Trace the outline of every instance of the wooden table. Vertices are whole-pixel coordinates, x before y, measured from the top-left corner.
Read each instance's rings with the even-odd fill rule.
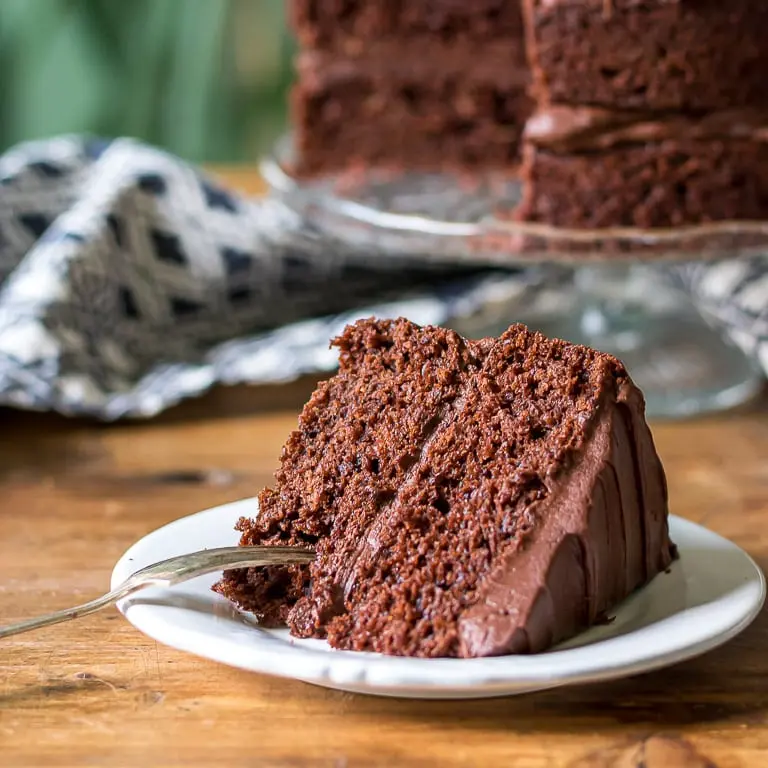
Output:
[[[469,702],[416,702],[357,696],[237,671],[172,651],[139,634],[113,610],[81,621],[2,641],[0,653],[0,766],[457,766],[462,765],[591,768],[647,768],[768,766],[768,618],[765,611],[745,633],[721,649],[678,667],[627,680],[504,699]],[[281,446],[314,382],[304,381],[282,387],[220,389],[195,402],[186,403],[150,423],[103,425],[0,410],[0,622],[69,606],[105,590],[114,561],[137,539],[167,522],[203,508],[251,495],[270,480]],[[768,413],[760,406],[746,413],[684,423],[653,425],[658,447],[668,470],[672,510],[738,542],[768,569]],[[256,184],[248,174],[230,177],[243,186]]]

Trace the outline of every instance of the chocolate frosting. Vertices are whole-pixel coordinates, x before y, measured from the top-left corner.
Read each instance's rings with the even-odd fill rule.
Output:
[[[764,142],[768,141],[768,112],[742,110],[726,110],[695,116],[678,113],[651,113],[610,110],[593,107],[573,107],[558,105],[541,107],[527,122],[524,135],[526,140],[538,147],[556,152],[600,151],[624,144],[640,144],[675,139],[707,140],[718,139],[737,139]]]
[[[550,492],[535,511],[544,524],[523,550],[503,555],[485,582],[475,604],[459,618],[460,656],[481,656],[538,652],[594,623],[612,605],[670,564],[675,552],[668,538],[666,486],[663,470],[654,449],[650,432],[644,420],[642,396],[630,381],[621,384],[616,403],[605,403],[592,435],[575,467],[551,481]]]
[[[474,657],[539,652],[597,622],[604,613],[671,563],[674,549],[668,537],[666,479],[644,416],[644,399],[628,377],[619,383],[617,391],[604,391],[588,438],[579,451],[578,459],[548,477],[546,498],[529,506],[528,515],[542,522],[521,550],[512,545],[508,554],[502,553],[475,596],[474,601],[459,617],[459,657]],[[386,507],[360,541],[355,555],[337,577],[343,597],[333,602],[339,614],[361,574],[366,572],[383,547],[380,533],[393,525],[391,508]],[[436,425],[419,453],[426,457],[440,429]],[[411,481],[420,463],[416,460],[404,483]],[[461,397],[450,410],[460,413],[464,407]],[[333,612],[312,620],[327,621]]]

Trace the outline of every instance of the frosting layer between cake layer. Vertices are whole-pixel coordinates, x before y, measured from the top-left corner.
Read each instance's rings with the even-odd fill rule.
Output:
[[[676,112],[644,112],[611,110],[593,107],[576,107],[560,105],[549,105],[536,110],[527,123],[524,132],[525,139],[538,147],[556,152],[584,152],[610,149],[619,145],[656,143],[668,140],[744,140],[768,143],[768,110],[731,109],[701,114],[688,114]]]

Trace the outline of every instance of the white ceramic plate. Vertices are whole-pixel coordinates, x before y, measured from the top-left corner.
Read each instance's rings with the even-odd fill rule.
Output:
[[[209,589],[219,576],[205,576],[170,589],[148,589],[119,603],[119,609],[134,626],[157,641],[186,652],[246,670],[286,677],[351,692],[417,698],[474,698],[514,694],[565,685],[611,679],[649,671],[699,655],[728,641],[748,626],[763,605],[766,588],[764,576],[749,556],[734,544],[691,522],[672,516],[670,532],[682,555],[669,570],[623,603],[613,614],[613,622],[594,628],[548,652],[535,655],[462,660],[398,658],[373,654],[335,651],[322,641],[292,639],[286,630],[261,629],[252,617],[240,612]],[[238,537],[232,526],[240,516],[254,516],[258,511],[257,501],[250,498],[186,517],[155,531],[132,546],[116,565],[111,579],[114,587],[139,568],[165,558],[200,549],[232,545]]]

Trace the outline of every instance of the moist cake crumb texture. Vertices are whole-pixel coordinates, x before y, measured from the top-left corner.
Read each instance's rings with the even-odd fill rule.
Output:
[[[606,609],[669,565],[673,550],[667,535],[666,488],[663,473],[642,415],[642,399],[618,360],[586,348],[548,339],[515,325],[499,338],[471,342],[446,329],[422,327],[403,321],[360,321],[333,342],[340,350],[339,374],[317,387],[284,449],[273,488],[261,492],[259,517],[238,522],[242,544],[310,545],[319,553],[313,565],[246,569],[226,573],[215,589],[271,626],[286,623],[295,636],[325,638],[336,648],[418,656],[474,656],[539,650],[594,622]]]

